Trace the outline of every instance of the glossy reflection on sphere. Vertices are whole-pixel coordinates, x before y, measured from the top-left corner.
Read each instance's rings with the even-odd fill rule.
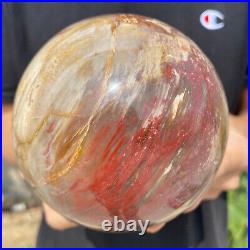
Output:
[[[15,100],[14,113],[14,142],[19,165],[27,179],[42,198],[55,209],[67,217],[89,227],[98,229],[104,219],[112,219],[115,215],[126,221],[130,219],[148,219],[154,224],[172,219],[195,202],[212,178],[222,158],[227,137],[227,106],[221,84],[211,63],[193,42],[174,28],[156,20],[140,16],[122,14],[97,17],[76,23],[60,32],[43,47],[33,59],[22,77]]]

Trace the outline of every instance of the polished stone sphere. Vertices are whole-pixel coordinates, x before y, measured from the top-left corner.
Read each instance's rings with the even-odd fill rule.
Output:
[[[219,79],[212,64],[194,42],[174,28],[157,20],[141,16],[120,14],[102,16],[81,21],[70,26],[63,30],[46,43],[33,59],[22,76],[15,99],[14,112],[14,143],[19,165],[24,175],[42,199],[64,216],[91,228],[100,229],[101,222],[106,219],[111,220],[115,216],[125,221],[132,219],[150,220],[151,224],[169,221],[187,209],[196,202],[213,178],[222,159],[227,138],[227,118],[228,114],[225,96]]]

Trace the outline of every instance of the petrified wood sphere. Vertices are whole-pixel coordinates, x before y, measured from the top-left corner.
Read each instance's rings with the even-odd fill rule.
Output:
[[[172,219],[194,203],[213,177],[222,159],[227,137],[227,106],[221,84],[211,63],[194,42],[172,27],[159,21],[146,17],[122,14],[97,17],[76,23],[60,32],[43,47],[33,59],[22,77],[15,100],[14,115],[14,142],[19,165],[27,179],[42,198],[55,209],[67,217],[89,227],[98,229],[104,219],[112,219],[115,215],[124,220],[135,219],[149,220],[154,224]]]

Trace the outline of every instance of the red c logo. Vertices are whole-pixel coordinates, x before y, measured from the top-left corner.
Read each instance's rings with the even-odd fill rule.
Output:
[[[224,27],[224,21],[223,23],[224,17],[224,16],[220,11],[214,10],[205,10],[200,16],[200,21],[203,27],[204,27],[209,30],[216,30],[220,29]]]

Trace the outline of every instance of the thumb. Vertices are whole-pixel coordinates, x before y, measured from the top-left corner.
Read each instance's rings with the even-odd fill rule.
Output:
[[[156,224],[151,226],[147,229],[147,233],[148,233],[152,234],[157,232],[161,230],[165,225],[165,223],[160,223],[162,224]]]

